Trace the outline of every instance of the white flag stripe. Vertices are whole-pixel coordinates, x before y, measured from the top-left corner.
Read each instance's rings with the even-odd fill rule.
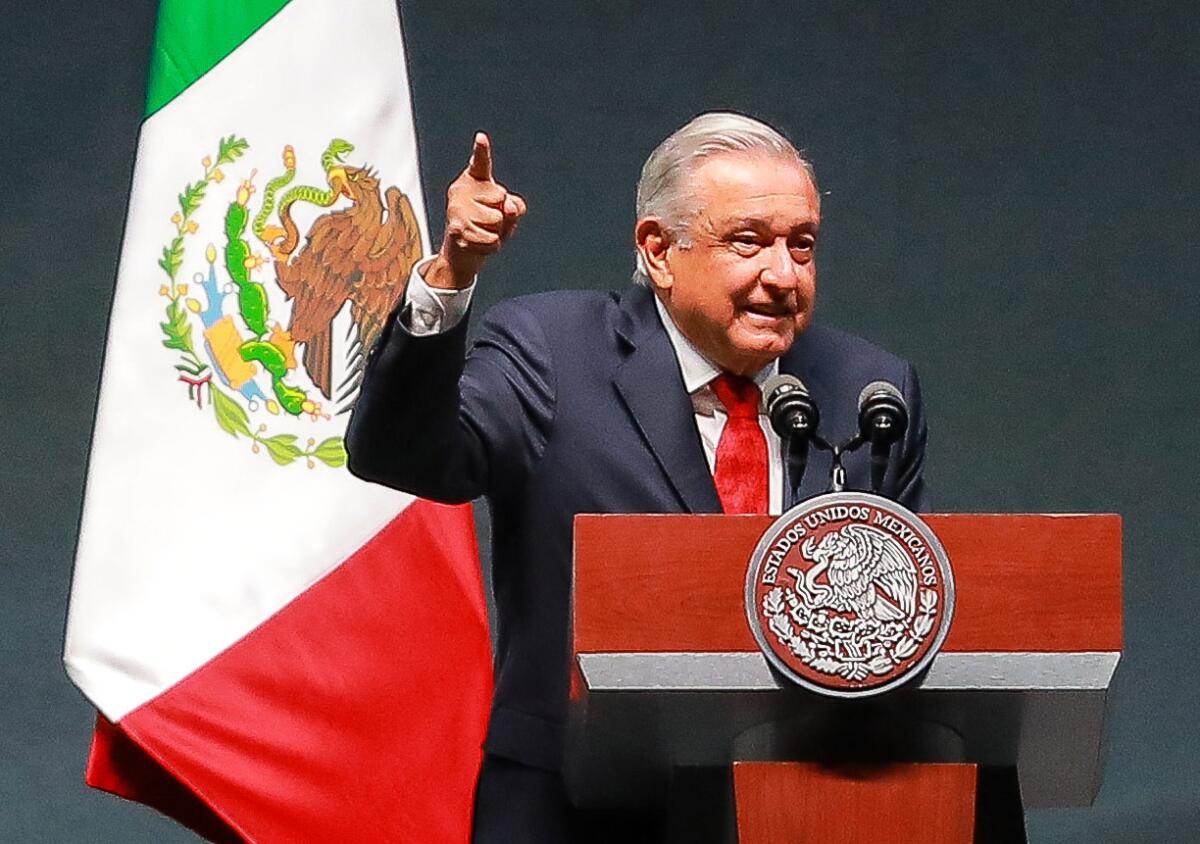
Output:
[[[246,137],[251,147],[211,188],[195,217],[200,230],[186,237],[186,256],[177,280],[192,284],[208,243],[223,246],[222,218],[238,184],[256,167],[254,212],[266,181],[282,171],[280,152],[289,143],[297,152],[297,184],[324,184],[319,157],[335,136],[356,144],[349,163],[374,165],[383,189],[396,184],[411,201],[429,251],[410,104],[386,94],[408,88],[402,41],[393,4],[295,0],[216,67],[144,124],[141,137],[102,380],[68,625],[66,660],[72,678],[105,716],[114,721],[162,692],[230,646],[360,547],[412,499],[356,480],[344,469],[275,465],[266,454],[251,454],[249,439],[230,437],[217,426],[212,407],[187,402],[187,386],[175,380],[176,353],[162,347],[165,299],[156,292],[166,278],[155,262],[175,232],[170,222],[183,186],[201,176],[201,158],[214,155],[221,135]],[[320,440],[343,433],[346,415],[292,422],[294,432]],[[271,322],[287,323],[288,306],[277,288],[271,292]],[[301,233],[325,209],[297,205]],[[287,63],[299,43],[321,61]],[[263,413],[251,417],[253,423],[277,421]]]

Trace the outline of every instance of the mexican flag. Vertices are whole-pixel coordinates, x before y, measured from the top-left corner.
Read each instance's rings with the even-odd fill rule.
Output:
[[[155,806],[216,841],[466,841],[491,688],[486,617],[469,508],[441,506],[356,480],[347,472],[342,438],[366,358],[415,263],[429,251],[400,22],[394,0],[162,0],[105,354],[66,635],[67,672],[99,712],[87,783]]]

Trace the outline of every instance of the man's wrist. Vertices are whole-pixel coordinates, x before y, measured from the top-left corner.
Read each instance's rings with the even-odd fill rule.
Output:
[[[459,324],[464,318],[472,300],[474,288],[473,284],[463,288],[435,288],[428,283],[426,276],[436,260],[435,256],[420,261],[413,269],[405,289],[404,298],[398,315],[401,323],[413,336],[424,336],[450,330]]]
[[[441,252],[425,266],[420,268],[420,274],[424,282],[431,288],[447,290],[461,290],[471,286],[475,277],[474,272],[464,273],[455,269]]]

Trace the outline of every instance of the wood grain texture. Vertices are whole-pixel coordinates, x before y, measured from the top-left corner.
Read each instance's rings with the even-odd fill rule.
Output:
[[[758,540],[773,519],[760,516],[681,515],[583,515],[576,517],[574,634],[576,652],[756,651],[744,613],[743,600],[747,562]],[[1118,651],[1122,644],[1121,599],[1121,519],[1118,515],[932,514],[923,517],[945,547],[951,561],[957,588],[957,608],[943,651],[973,652],[984,651]]]
[[[737,762],[733,774],[739,844],[799,844],[812,841],[824,844],[962,844],[973,841],[977,769],[970,764],[899,764],[869,767],[831,767],[808,763]]]

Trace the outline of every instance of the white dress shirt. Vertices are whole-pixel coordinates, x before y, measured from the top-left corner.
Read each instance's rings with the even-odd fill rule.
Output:
[[[706,358],[677,327],[659,298],[655,296],[655,305],[676,354],[685,388],[691,398],[697,426],[710,472],[715,472],[716,453],[721,434],[728,419],[727,411],[710,386],[711,381],[722,374],[722,370]],[[770,514],[777,515],[782,512],[783,494],[783,475],[780,439],[771,427],[760,402],[758,422],[764,434],[768,450],[768,505]],[[761,388],[765,381],[779,370],[777,359],[756,373],[752,379]]]
[[[722,371],[707,359],[679,330],[656,295],[655,306],[675,352],[685,388],[691,397],[697,428],[710,472],[714,471],[718,441],[728,419],[727,412],[709,385]],[[433,258],[414,265],[405,293],[405,305],[410,306],[407,327],[414,336],[422,336],[450,330],[459,323],[467,311],[475,288],[475,283],[461,290],[430,288],[418,272]],[[764,412],[760,407],[759,422],[768,446],[769,511],[773,516],[782,513],[784,483],[780,439],[772,429]],[[778,372],[778,361],[774,361],[752,377],[761,388],[766,379]]]

